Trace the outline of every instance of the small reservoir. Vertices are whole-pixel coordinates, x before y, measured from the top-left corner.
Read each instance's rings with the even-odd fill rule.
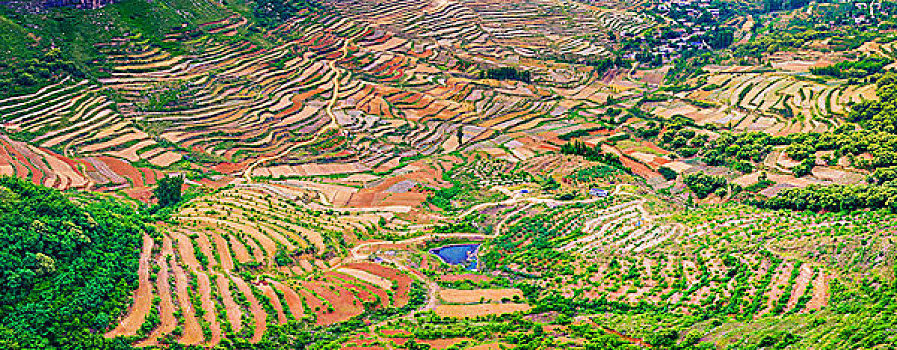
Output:
[[[457,245],[449,245],[429,250],[431,253],[437,256],[445,262],[452,265],[456,265],[460,264],[465,265],[467,270],[477,270],[477,251],[481,244],[459,244]]]

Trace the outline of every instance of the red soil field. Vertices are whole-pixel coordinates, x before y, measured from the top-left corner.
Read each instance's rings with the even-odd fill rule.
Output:
[[[354,263],[350,264],[347,264],[346,267],[366,271],[384,278],[397,282],[398,287],[395,291],[394,307],[403,307],[408,303],[411,280],[411,278],[403,274],[401,274],[396,270],[381,265],[370,263]]]
[[[317,325],[327,325],[345,321],[363,313],[364,311],[361,301],[357,300],[351,292],[342,287],[329,284],[324,285],[316,283],[311,283],[303,282],[303,286],[312,291],[329,302],[333,308],[333,312],[327,312],[326,307],[322,307],[320,311],[317,315]],[[329,288],[333,285],[333,289]]]
[[[282,306],[280,299],[275,292],[273,288],[265,284],[261,284],[257,286],[264,294],[270,301],[270,302],[277,313],[278,324],[283,324],[287,322],[287,319]]]
[[[152,169],[144,168],[138,168],[141,173],[142,173],[144,178],[144,182],[147,186],[151,186],[156,184],[156,180],[164,175]]]
[[[184,323],[183,332],[179,341],[182,344],[189,345],[198,344],[204,340],[203,332],[195,316],[195,312],[191,301],[187,275],[179,264],[175,263],[172,266],[172,270],[175,276],[175,282],[178,300],[180,309],[184,318]]]
[[[292,289],[276,281],[268,280],[272,285],[275,288],[284,294],[284,298],[290,311],[293,316],[297,319],[301,318],[304,314],[304,309],[302,305],[302,298]]]
[[[159,304],[159,309],[161,322],[159,326],[151,332],[145,340],[137,344],[138,347],[157,345],[159,338],[170,333],[177,327],[177,320],[174,315],[176,308],[171,295],[171,287],[169,281],[170,274],[168,261],[165,261],[165,257],[173,256],[172,242],[167,236],[163,236],[163,244],[159,262],[157,262],[160,267],[159,273],[157,274],[156,289],[157,294],[161,300]]]
[[[97,159],[107,164],[112,171],[130,180],[134,187],[144,187],[145,185],[142,173],[131,165],[119,159],[106,156],[101,156]]]
[[[315,313],[316,317],[321,317],[317,316],[326,311],[326,307],[323,300],[313,294],[304,288],[297,288],[296,290],[300,295],[303,299],[311,312]],[[304,285],[300,283],[300,285],[304,287]]]
[[[344,288],[354,292],[360,300],[368,302],[376,301],[379,297],[380,302],[387,305],[389,301],[389,295],[382,289],[369,283],[356,279],[355,278],[341,273],[333,272],[328,272],[324,275],[332,278],[329,280],[335,283],[339,283]],[[378,305],[378,307],[382,307],[385,305]],[[346,280],[346,283],[341,282]]]
[[[205,186],[209,187],[213,189],[219,189],[226,186],[235,179],[231,177],[226,176],[218,180],[202,179],[197,182]]]
[[[21,178],[27,178],[28,174],[27,168],[16,159],[14,155],[7,150],[8,145],[0,138],[0,158],[4,159],[5,162],[14,168],[14,176]]]
[[[139,262],[138,275],[138,287],[133,296],[134,302],[126,316],[116,328],[105,334],[105,337],[110,338],[124,335],[128,336],[135,335],[142,324],[151,307],[152,293],[152,286],[149,280],[150,270],[150,259],[154,243],[152,239],[148,234],[144,234],[142,248]]]
[[[146,187],[142,187],[140,188],[132,188],[124,189],[123,192],[129,197],[140,202],[150,204],[155,203],[154,195],[151,189]]]
[[[264,310],[260,305],[257,299],[253,293],[249,285],[239,277],[235,276],[231,276],[237,288],[246,298],[249,303],[249,311],[253,314],[255,328],[250,342],[255,343],[259,342],[264,334],[267,324],[267,315]]]
[[[242,171],[252,163],[253,159],[249,159],[236,163],[230,163],[226,162],[215,165],[212,169],[221,173],[227,174],[231,174]]]
[[[42,184],[43,174],[38,168],[31,164],[31,162],[21,153],[13,147],[11,143],[4,142],[4,145],[7,149],[8,154],[12,156],[13,162],[24,166],[25,167],[17,167],[17,169],[22,168],[22,170],[16,172],[19,177],[21,173],[21,178],[28,178],[29,171],[31,175],[30,177],[31,181],[36,184]],[[27,172],[24,170],[27,169]]]
[[[621,163],[628,168],[629,168],[636,174],[645,178],[651,178],[656,176],[660,176],[660,174],[652,170],[646,166],[636,161],[625,155],[621,155],[620,158]]]
[[[351,277],[347,277],[349,278],[357,283],[362,285],[366,287],[366,292],[370,293],[379,297],[380,299],[380,305],[377,307],[388,307],[390,304],[390,298],[386,290],[379,287],[366,282],[355,279]]]
[[[422,343],[430,345],[432,349],[445,349],[455,344],[459,343],[463,341],[471,341],[474,339],[468,338],[444,338],[440,339],[435,339],[417,340],[416,343]]]

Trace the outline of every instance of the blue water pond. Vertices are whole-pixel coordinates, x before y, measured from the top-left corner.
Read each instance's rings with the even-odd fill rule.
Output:
[[[430,250],[430,253],[438,256],[445,262],[452,265],[464,264],[467,270],[477,270],[477,260],[476,253],[480,245],[478,244],[460,244],[458,245],[450,245]]]

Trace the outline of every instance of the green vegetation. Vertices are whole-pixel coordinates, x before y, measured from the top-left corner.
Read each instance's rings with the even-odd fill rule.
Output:
[[[179,203],[182,197],[181,190],[184,183],[184,178],[181,176],[169,176],[158,181],[156,189],[154,190],[154,194],[158,201],[159,206],[166,207]]]
[[[45,14],[34,14],[13,10],[0,5],[0,46],[4,51],[5,60],[0,63],[0,74],[0,97],[34,91],[38,88],[69,74],[79,77],[99,77],[108,74],[109,67],[103,64],[104,59],[98,48],[97,44],[111,41],[113,37],[130,36],[142,37],[173,52],[183,51],[187,48],[162,42],[164,35],[186,23],[194,27],[202,23],[223,19],[230,13],[229,9],[208,1],[164,0],[149,2],[141,0],[126,0],[95,10],[81,10],[64,7],[52,8]],[[18,84],[26,81],[31,84],[18,87],[11,86],[6,83]],[[19,73],[28,73],[30,77],[22,78]]]
[[[617,155],[610,153],[602,152],[599,146],[590,147],[581,141],[575,139],[573,142],[569,142],[563,145],[562,146],[560,152],[564,154],[578,155],[584,157],[586,160],[604,163],[614,167],[628,171],[628,168],[624,167],[620,161]]]
[[[678,174],[674,171],[668,167],[664,166],[662,166],[658,168],[658,172],[667,180],[673,180],[677,178]]]
[[[532,76],[531,72],[519,69],[515,67],[502,67],[498,68],[493,68],[480,72],[480,79],[514,80],[528,83],[532,81]]]
[[[883,68],[889,64],[893,63],[893,59],[886,57],[869,56],[857,61],[844,61],[829,66],[819,67],[815,67],[811,69],[812,74],[823,75],[839,78],[862,78],[882,72]]]
[[[574,2],[456,4],[406,11],[406,2],[271,0],[127,0],[93,11],[57,7],[36,12],[0,9],[0,98],[28,93],[69,78],[45,96],[11,106],[6,133],[25,144],[2,141],[0,170],[62,188],[92,188],[149,201],[150,185],[159,204],[122,203],[76,190],[63,193],[0,177],[0,348],[127,348],[157,331],[172,312],[177,322],[158,342],[179,349],[192,312],[208,342],[216,321],[222,330],[220,348],[327,350],[356,345],[428,350],[427,340],[458,338],[449,350],[490,342],[517,349],[679,349],[890,348],[896,342],[894,229],[897,218],[897,75],[884,71],[893,61],[895,36],[882,38],[895,4],[880,4],[875,19],[853,5],[776,0],[748,3],[640,4],[637,15],[615,3],[598,12]],[[155,239],[150,260],[151,312],[133,325],[138,336],[111,340],[102,338],[128,308],[143,235]],[[514,288],[514,294],[485,306],[511,314],[440,318],[438,306],[483,307],[436,299],[437,310],[423,309],[433,285],[464,290]],[[426,251],[438,244],[479,242],[477,271],[447,265]],[[815,75],[782,73],[782,63],[834,51],[836,64],[811,69]],[[764,189],[814,173],[852,184],[783,189],[770,199]],[[527,39],[514,39],[526,26],[500,31],[507,4],[513,18],[546,27]],[[212,191],[169,175],[175,171],[215,188],[231,181],[242,184]],[[758,182],[743,189],[727,180],[760,170]],[[637,178],[625,165],[656,170],[665,180]],[[131,159],[132,168],[96,160],[105,156]],[[601,131],[605,144],[592,146],[578,140]],[[233,181],[255,161],[251,184]],[[85,181],[57,177],[67,165]],[[876,80],[879,100],[862,101]],[[559,37],[536,50],[528,40]],[[489,84],[478,77],[531,84]],[[241,326],[234,324],[230,301],[236,302]],[[169,310],[165,286],[171,287],[175,310]],[[399,177],[415,184],[385,188]],[[152,166],[167,159],[182,159],[170,167]],[[266,323],[266,334],[253,334],[258,321]],[[851,51],[875,38],[862,54]],[[442,240],[421,242],[430,233]],[[343,171],[347,174],[296,176]]]
[[[275,27],[285,22],[296,15],[301,9],[306,9],[314,11],[325,11],[325,9],[313,2],[302,0],[285,1],[267,0],[254,0],[253,15],[262,27],[271,28]]]
[[[879,209],[887,209],[897,214],[897,187],[870,185],[832,185],[824,186],[812,185],[805,188],[791,188],[781,191],[777,196],[757,203],[761,206],[776,209],[784,209],[822,211],[849,211],[866,208]]]
[[[685,175],[683,178],[684,183],[693,191],[698,198],[706,198],[710,193],[715,193],[721,197],[726,196],[726,190],[727,182],[725,178],[718,176],[708,175],[704,173],[694,173]]]
[[[108,340],[101,335],[127,309],[131,291],[136,287],[138,259],[141,243],[141,235],[152,231],[128,206],[100,197],[87,197],[79,200],[83,205],[76,205],[58,191],[34,185],[22,180],[0,176],[0,262],[0,284],[0,343],[6,349],[27,348],[125,348],[127,343],[122,339]]]

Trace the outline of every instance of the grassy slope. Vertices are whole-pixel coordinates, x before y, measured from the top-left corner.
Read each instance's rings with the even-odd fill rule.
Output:
[[[233,13],[231,9],[207,0],[158,0],[151,2],[143,0],[126,0],[97,10],[82,10],[67,8],[56,8],[42,14],[24,14],[0,7],[0,48],[6,57],[12,57],[20,62],[32,57],[37,57],[54,45],[62,49],[62,56],[73,61],[82,70],[88,73],[96,73],[98,66],[95,61],[101,57],[94,45],[98,43],[107,42],[114,37],[139,34],[153,42],[160,42],[164,34],[186,23],[190,28],[202,23],[221,19]],[[30,33],[41,40],[38,43],[28,37]]]

